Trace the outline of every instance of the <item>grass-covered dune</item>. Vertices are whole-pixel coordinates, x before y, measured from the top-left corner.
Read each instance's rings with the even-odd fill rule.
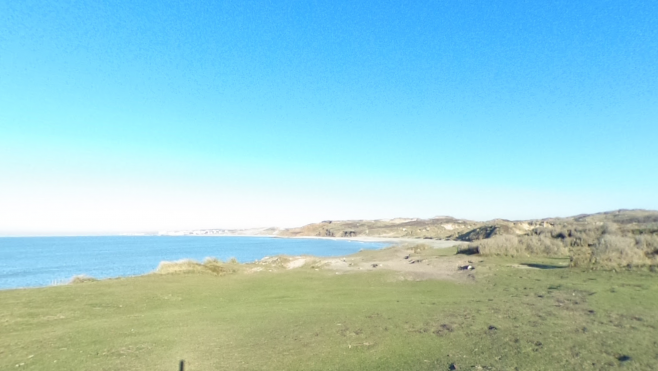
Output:
[[[507,256],[569,256],[572,265],[597,269],[635,268],[642,267],[658,270],[658,211],[648,210],[618,210],[602,213],[577,215],[572,217],[535,219],[514,221],[499,219],[483,222],[443,217],[428,219],[398,219],[384,220],[326,221],[276,232],[282,236],[320,236],[353,238],[357,236],[429,239],[442,239],[469,242],[470,245],[462,247],[463,252]]]
[[[567,230],[575,228],[582,229],[608,224],[616,227],[624,233],[639,234],[658,234],[658,211],[637,209],[639,210],[618,210],[593,214],[583,214],[570,217],[517,220],[496,219],[488,221],[476,221],[456,218],[445,216],[428,219],[404,218],[381,220],[370,220],[326,221],[307,225],[302,227],[279,230],[269,229],[261,233],[271,233],[281,236],[291,236],[356,237],[354,236],[442,239],[464,241],[476,241],[499,235],[532,235],[548,231]]]
[[[445,250],[396,248],[375,252],[369,251],[332,262],[357,269],[344,271],[319,261],[307,260],[305,265],[295,269],[285,269],[288,260],[257,265],[224,264],[207,260],[205,268],[186,261],[187,268],[162,267],[160,274],[33,289],[0,291],[0,370],[177,370],[180,360],[185,359],[187,370],[652,370],[658,365],[658,275],[648,271],[592,271],[567,267],[567,260],[452,255],[456,249]],[[422,274],[413,275],[411,269],[427,272],[450,268],[443,280]],[[463,263],[472,265],[475,270],[457,270]],[[398,260],[407,265],[395,269]],[[374,260],[384,266],[371,267]]]
[[[587,267],[594,269],[643,268],[658,270],[658,211],[637,209],[633,210],[624,209],[594,214],[583,214],[570,217],[523,220],[514,221],[501,219],[480,222],[443,216],[429,219],[403,218],[380,220],[368,220],[324,221],[297,228],[281,229],[272,228],[256,230],[194,230],[192,234],[210,235],[214,234],[227,235],[262,234],[286,237],[373,238],[382,238],[460,241],[470,244],[462,247],[463,253],[477,253],[490,256],[518,256],[569,257],[573,266]]]
[[[652,230],[646,233],[639,233],[638,229],[626,227],[613,223],[566,223],[548,228],[535,228],[531,234],[522,235],[510,234],[503,234],[472,242],[461,248],[461,252],[488,255],[525,256],[569,256],[572,266],[578,266],[599,269],[632,268],[647,268],[654,271],[658,270],[658,234]]]

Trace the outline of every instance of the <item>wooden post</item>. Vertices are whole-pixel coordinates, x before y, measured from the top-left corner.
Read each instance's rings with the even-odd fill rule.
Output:
[[[184,360],[181,360],[179,366],[179,371],[184,371]]]

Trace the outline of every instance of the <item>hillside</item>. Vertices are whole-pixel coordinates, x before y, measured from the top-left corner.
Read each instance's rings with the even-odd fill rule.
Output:
[[[497,220],[481,222],[444,217],[428,219],[403,219],[364,221],[326,221],[297,228],[278,231],[278,235],[294,237],[313,236],[347,238],[359,236],[453,240],[471,242],[459,248],[461,253],[469,254],[513,256],[538,256],[569,257],[572,266],[583,266],[595,268],[614,269],[618,267],[649,267],[653,270],[658,269],[658,211],[642,210],[619,210],[608,212],[578,215],[571,217],[519,221]]]
[[[500,235],[515,235],[519,236],[540,234],[544,234],[548,231],[575,228],[594,227],[606,224],[612,224],[632,234],[658,233],[658,211],[642,210],[619,210],[594,214],[585,214],[564,218],[552,218],[516,221],[498,219],[482,222],[446,217],[439,217],[428,219],[413,219],[403,218],[382,220],[325,221],[296,228],[278,230],[277,236],[296,237],[310,236],[321,237],[354,237],[358,236],[400,238],[443,239],[466,241],[475,241],[489,238]]]
[[[572,266],[586,266],[606,268],[623,267],[651,267],[658,270],[658,211],[646,210],[618,210],[592,214],[582,214],[570,217],[514,221],[499,219],[481,222],[444,216],[427,219],[400,218],[381,220],[358,220],[338,221],[328,220],[296,228],[282,229],[275,228],[238,230],[200,230],[172,233],[177,235],[274,236],[282,237],[373,238],[385,238],[447,240],[469,242],[460,247],[461,253],[488,255],[570,257]]]

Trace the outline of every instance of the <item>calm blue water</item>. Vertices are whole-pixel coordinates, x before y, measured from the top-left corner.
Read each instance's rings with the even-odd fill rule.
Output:
[[[318,256],[335,256],[351,254],[363,249],[376,249],[384,247],[386,243],[367,243],[341,240],[293,239],[255,237],[133,236],[109,236],[105,237],[52,237],[0,238],[0,289],[24,287],[44,286],[67,281],[74,275],[84,274],[97,278],[104,278],[145,274],[155,270],[160,261],[170,261],[188,258],[201,261],[206,257],[214,257],[224,260],[234,257],[241,262],[248,262],[280,254],[295,255],[308,254]]]

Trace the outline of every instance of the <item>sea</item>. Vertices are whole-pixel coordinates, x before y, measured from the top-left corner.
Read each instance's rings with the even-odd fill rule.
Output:
[[[98,279],[139,275],[146,274],[155,270],[161,261],[174,261],[184,259],[202,260],[207,257],[214,257],[225,261],[234,257],[241,263],[259,260],[265,257],[283,254],[294,256],[306,254],[322,257],[348,255],[364,249],[380,249],[389,245],[383,242],[367,242],[344,240],[258,237],[208,236],[95,236],[91,237],[0,237],[0,289],[10,289],[64,284],[77,275],[87,275]]]

